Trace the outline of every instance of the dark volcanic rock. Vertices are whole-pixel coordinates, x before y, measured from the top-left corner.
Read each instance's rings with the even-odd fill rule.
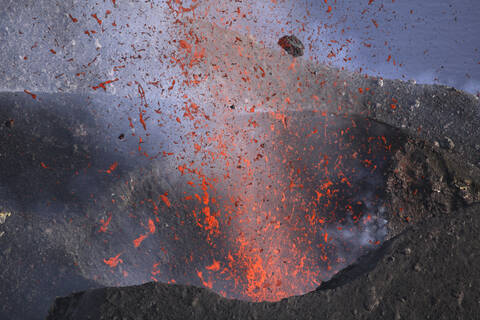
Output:
[[[286,52],[294,57],[302,56],[304,53],[304,46],[302,42],[295,36],[293,35],[289,35],[291,36],[283,36],[283,37],[279,39],[278,43]]]
[[[471,204],[480,202],[478,170],[474,169],[471,171],[462,169],[461,160],[457,159],[452,161],[439,149],[425,142],[411,139],[401,148],[397,151],[394,157],[394,163],[387,180],[387,193],[389,197],[387,204],[390,214],[388,219],[389,235],[393,236],[398,234],[411,224],[439,215],[447,214]]]
[[[478,236],[480,225],[480,206],[476,205],[449,215],[437,217],[414,226],[398,236],[386,242],[379,250],[361,258],[356,264],[349,267],[321,286],[314,292],[301,296],[293,297],[274,303],[251,303],[225,299],[205,289],[186,286],[151,283],[140,286],[120,288],[107,288],[84,292],[57,299],[50,312],[47,320],[82,319],[288,319],[318,319],[319,315],[326,319],[478,319],[480,315],[479,301],[480,297],[480,243]]]

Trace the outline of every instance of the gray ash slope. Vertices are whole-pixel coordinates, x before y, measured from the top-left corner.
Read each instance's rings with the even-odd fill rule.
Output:
[[[135,229],[121,205],[113,206],[112,199],[122,204],[118,195],[112,195],[129,177],[130,172],[148,162],[128,152],[136,149],[138,140],[131,138],[128,122],[116,108],[120,104],[128,104],[132,102],[114,96],[98,94],[91,96],[72,94],[54,94],[38,93],[35,99],[25,93],[9,93],[0,93],[0,303],[0,319],[45,319],[52,300],[57,296],[75,291],[112,285],[144,283],[149,278],[124,284],[121,273],[112,274],[103,260],[122,247],[133,249],[131,242],[133,235],[124,235],[129,232],[142,232]],[[125,228],[123,236],[115,238],[109,234],[98,231],[113,212],[118,213]],[[119,166],[110,174],[105,172],[116,162]],[[121,133],[128,134],[122,141],[118,138]],[[156,142],[161,141],[158,136],[152,135]],[[143,147],[152,145],[146,142]]]
[[[439,217],[420,223],[388,241],[379,250],[361,258],[355,265],[349,267],[311,293],[286,299],[276,303],[251,303],[225,299],[207,290],[194,287],[151,283],[140,286],[120,288],[107,288],[78,293],[55,301],[48,320],[65,319],[252,319],[323,319],[480,319],[480,266],[478,231],[480,227],[480,205],[475,205],[451,215]]]
[[[119,171],[129,167],[126,158],[114,152],[115,142],[104,129],[101,118],[87,111],[90,101],[85,96],[41,94],[35,99],[23,93],[0,93],[0,178],[0,213],[3,217],[0,226],[0,319],[44,319],[52,299],[62,293],[67,294],[73,290],[81,290],[102,286],[98,282],[88,277],[78,266],[78,250],[96,237],[98,226],[92,221],[86,229],[82,224],[88,220],[85,213],[90,211],[89,194],[96,194],[116,181],[97,171],[109,167],[114,160],[123,164]],[[83,173],[88,170],[94,173],[87,175]],[[99,106],[98,99],[93,105]]]

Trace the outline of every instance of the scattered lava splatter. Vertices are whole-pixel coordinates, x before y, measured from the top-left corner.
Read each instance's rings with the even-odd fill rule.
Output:
[[[251,19],[254,6],[250,3],[237,3],[233,6],[211,2],[168,0],[166,11],[172,26],[166,45],[152,57],[145,56],[150,47],[161,46],[153,39],[164,30],[145,24],[142,31],[134,30],[135,38],[152,37],[152,41],[134,41],[125,45],[130,51],[110,60],[111,70],[89,84],[88,90],[107,92],[107,85],[124,88],[132,106],[125,116],[130,132],[117,136],[119,140],[135,141],[135,148],[128,151],[148,161],[164,164],[150,184],[151,189],[139,200],[120,194],[124,207],[96,221],[95,231],[112,250],[100,264],[111,274],[115,272],[128,279],[142,272],[135,258],[149,256],[152,262],[148,267],[147,278],[156,281],[190,283],[207,287],[225,296],[256,301],[273,301],[312,290],[367,250],[381,243],[385,234],[381,188],[384,183],[382,173],[388,162],[391,146],[389,136],[366,119],[347,116],[347,110],[375,93],[367,86],[350,84],[340,71],[319,66],[314,59],[295,54],[293,58],[282,51],[272,51],[242,30],[242,24]],[[91,13],[84,15],[90,23],[88,30],[81,29],[91,39],[101,33],[130,32],[130,23],[113,18],[122,5],[112,0],[105,14]],[[320,25],[312,31],[303,23],[296,31],[285,21],[283,26],[302,40],[302,52],[312,52],[311,37],[335,27],[338,23]],[[324,40],[323,60],[342,59],[347,63],[351,39]],[[127,69],[140,69],[138,61],[160,60],[167,70],[140,70],[142,74],[123,77]],[[118,161],[111,160],[99,170],[109,180],[122,175]],[[339,14],[335,1],[323,1],[321,10],[329,20]],[[87,77],[90,67],[107,61],[95,54],[75,77]],[[165,130],[162,142],[151,148],[155,130]],[[128,238],[129,249],[115,247],[116,238]],[[121,222],[139,222],[134,232],[125,231]],[[369,18],[369,28],[381,28],[382,20]],[[274,17],[279,1],[270,1],[267,7]],[[127,179],[124,188],[130,192],[140,187]],[[157,97],[173,98],[172,106],[165,106]],[[118,196],[112,193],[112,205],[117,205]],[[391,102],[392,113],[398,108],[396,101]],[[80,22],[69,13],[70,20],[74,23]],[[103,47],[97,42],[96,51]],[[370,8],[377,5],[369,1]]]

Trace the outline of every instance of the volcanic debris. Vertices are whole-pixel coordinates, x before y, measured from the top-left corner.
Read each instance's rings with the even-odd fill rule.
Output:
[[[294,35],[289,35],[291,36],[284,36],[279,39],[278,44],[278,45],[282,47],[286,52],[294,57],[302,56],[304,53],[304,46],[302,42]]]

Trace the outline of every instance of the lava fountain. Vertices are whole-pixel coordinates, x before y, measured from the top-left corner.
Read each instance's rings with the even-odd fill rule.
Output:
[[[383,215],[384,207],[382,189],[385,184],[384,173],[388,166],[393,137],[386,127],[368,120],[356,117],[341,117],[312,111],[286,114],[287,121],[265,113],[231,116],[222,130],[223,143],[219,144],[223,158],[215,159],[214,188],[208,191],[208,183],[203,184],[203,196],[186,197],[201,206],[192,211],[199,231],[205,235],[205,241],[211,244],[210,263],[196,272],[202,284],[229,297],[260,301],[273,301],[310,291],[361,255],[382,242],[387,232]]]
[[[210,25],[185,19],[179,22],[181,32],[178,53],[172,61],[181,68],[188,89],[198,91],[196,100],[185,94],[186,102],[177,122],[193,124],[188,130],[183,123],[183,151],[171,164],[179,169],[185,186],[180,205],[196,235],[195,240],[186,240],[183,256],[190,266],[176,266],[187,274],[195,274],[197,279],[180,278],[175,281],[202,285],[228,297],[259,301],[273,301],[311,291],[368,250],[380,244],[387,234],[382,191],[386,182],[384,176],[394,141],[398,141],[398,133],[368,119],[342,113],[342,103],[337,97],[345,97],[352,106],[357,98],[351,93],[345,95],[347,81],[341,87],[336,84],[341,81],[335,71],[321,67],[325,75],[304,73],[305,79],[296,76],[298,69],[308,69],[308,63],[280,54],[273,55],[250,40]],[[320,88],[321,96],[314,95],[316,88]],[[357,94],[370,90],[359,88]]]

